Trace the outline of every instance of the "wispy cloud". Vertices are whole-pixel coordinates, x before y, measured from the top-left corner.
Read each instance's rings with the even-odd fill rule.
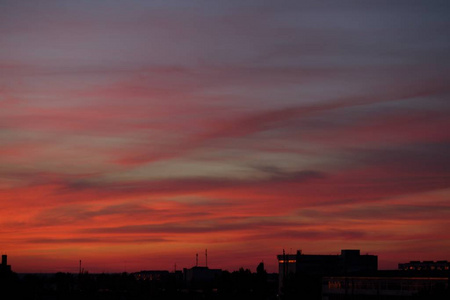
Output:
[[[104,265],[136,253],[133,268],[147,262],[156,268],[168,268],[178,256],[180,265],[190,261],[187,253],[208,246],[227,267],[239,267],[250,255],[263,257],[270,271],[275,271],[274,255],[283,247],[308,247],[311,252],[332,248],[360,247],[362,251],[380,253],[380,259],[395,267],[399,253],[405,253],[401,259],[444,259],[449,245],[448,227],[449,163],[449,72],[448,5],[438,1],[392,2],[349,1],[324,3],[313,1],[285,1],[281,4],[259,1],[207,3],[192,1],[53,1],[22,3],[4,0],[0,12],[0,182],[0,235],[2,250],[17,256],[17,271],[39,271],[48,263],[53,268],[80,255]],[[419,244],[424,240],[435,249],[427,250]],[[161,259],[148,261],[153,255]]]

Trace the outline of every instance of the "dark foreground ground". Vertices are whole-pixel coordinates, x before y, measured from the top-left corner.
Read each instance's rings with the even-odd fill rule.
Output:
[[[70,300],[75,299],[94,300],[172,299],[264,299],[268,300],[277,299],[278,282],[275,274],[256,274],[244,269],[236,272],[223,272],[221,276],[210,282],[186,283],[181,276],[170,276],[161,280],[138,280],[134,274],[123,273],[119,274],[73,274],[67,273],[45,274],[20,274],[12,273],[7,276],[0,277],[0,300],[19,300],[23,299],[38,300]]]

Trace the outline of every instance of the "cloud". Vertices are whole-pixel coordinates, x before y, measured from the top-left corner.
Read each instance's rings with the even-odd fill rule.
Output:
[[[289,230],[281,230],[271,233],[267,234],[263,234],[258,236],[253,237],[254,239],[263,240],[269,239],[274,240],[284,240],[288,239],[297,241],[300,240],[304,241],[333,240],[364,240],[374,238],[370,234],[362,230],[356,230],[334,229],[330,228],[327,230],[321,230],[310,228],[311,229]]]
[[[164,248],[166,262],[172,265],[174,256],[187,263],[184,253],[209,244],[223,253],[223,263],[240,263],[256,254],[269,258],[279,245],[308,244],[313,252],[332,247],[363,246],[373,251],[406,253],[413,243],[425,241],[437,249],[448,249],[447,208],[449,181],[449,81],[448,7],[442,3],[397,1],[322,3],[315,1],[288,1],[283,4],[257,1],[212,3],[177,1],[111,1],[91,3],[87,1],[46,1],[40,4],[3,0],[0,21],[2,44],[0,51],[0,237],[4,250],[16,249],[24,267],[53,260],[48,256],[30,261],[30,253],[51,253],[57,262],[83,255],[110,263],[135,252],[139,259],[158,256]],[[166,268],[159,259],[157,267]]]
[[[86,224],[93,221],[93,219],[118,215],[124,218],[130,217],[133,218],[137,218],[140,216],[150,217],[162,212],[142,205],[131,203],[124,203],[116,205],[110,205],[97,208],[91,207],[94,205],[80,204],[64,205],[44,210],[37,214],[34,219],[33,226],[60,226],[66,224],[74,225],[77,224]]]
[[[61,186],[61,192],[65,193],[89,190],[98,192],[100,195],[104,193],[113,193],[117,195],[124,195],[128,193],[135,194],[167,194],[190,193],[214,190],[229,189],[240,187],[256,187],[262,184],[269,184],[275,182],[294,182],[297,184],[303,184],[309,181],[323,179],[326,175],[320,171],[307,170],[291,172],[283,172],[279,170],[275,173],[271,169],[271,172],[267,172],[267,167],[263,168],[265,177],[241,179],[217,178],[187,178],[159,180],[129,181],[98,181],[82,180],[70,181]],[[258,168],[259,172],[262,169]]]
[[[264,228],[269,229],[292,225],[290,222],[266,219],[265,220],[261,220],[249,218],[248,220],[245,218],[239,222],[229,222],[226,217],[225,219],[200,220],[193,222],[185,222],[184,224],[176,223],[148,224],[122,226],[118,227],[104,227],[83,229],[83,232],[89,233],[128,234],[150,234],[148,233],[156,234],[160,233],[169,234],[195,234],[221,232],[246,232]],[[295,223],[296,227],[302,224]]]
[[[432,206],[420,205],[398,205],[392,204],[387,206],[386,205],[380,206],[382,205],[375,206],[371,205],[364,207],[360,207],[353,209],[349,209],[340,213],[336,213],[340,216],[351,219],[359,219],[366,220],[370,219],[385,220],[428,220],[445,219],[445,216],[449,214],[450,210],[450,206],[440,206],[436,205]]]
[[[42,237],[43,238],[35,237],[37,238],[29,239],[22,242],[33,244],[62,244],[60,245],[74,244],[78,245],[83,244],[93,244],[97,245],[108,244],[130,244],[151,243],[155,243],[170,242],[170,240],[162,238],[134,238],[102,237],[98,237],[66,238],[59,238],[61,239]]]
[[[375,166],[382,166],[386,169],[417,177],[438,176],[448,177],[450,169],[450,159],[446,154],[450,149],[450,143],[446,142],[436,143],[416,143],[398,147],[387,147],[384,149],[355,150],[352,156],[362,163]]]
[[[407,204],[398,204],[393,201],[385,200],[372,203],[367,203],[361,202],[352,205],[346,204],[335,204],[328,209],[324,208],[317,208],[313,210],[306,209],[299,212],[300,217],[323,219],[327,219],[331,220],[335,219],[358,220],[366,222],[371,222],[375,219],[381,222],[384,221],[398,221],[402,220],[409,221],[431,221],[439,219],[444,220],[446,215],[449,213],[450,207],[444,205],[433,203],[427,205],[427,203]]]

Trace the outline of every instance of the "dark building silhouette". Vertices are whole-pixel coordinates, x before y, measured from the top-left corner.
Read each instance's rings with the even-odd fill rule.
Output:
[[[137,280],[157,281],[163,281],[167,279],[170,275],[169,271],[165,270],[144,270],[139,272],[133,273],[133,274]]]
[[[11,271],[11,266],[7,264],[7,255],[2,255],[2,262],[0,266],[0,273],[6,274],[4,273],[10,273]]]
[[[449,277],[448,272],[422,272],[420,271],[412,273],[399,270],[393,270],[391,271],[378,271],[369,276],[347,276],[323,277],[322,282],[322,300],[361,299],[373,300],[386,299],[392,300],[399,299],[424,299],[450,299],[449,288]]]
[[[307,288],[316,289],[310,293],[320,292],[320,280],[322,276],[332,276],[352,274],[356,273],[377,271],[378,267],[378,257],[374,255],[361,255],[359,250],[352,250],[346,249],[341,251],[341,255],[316,255],[304,254],[299,250],[294,254],[286,254],[283,249],[283,254],[277,255],[279,266],[279,291],[282,295],[285,289],[290,288],[297,289],[300,284],[304,284]]]
[[[279,266],[280,282],[290,273],[323,274],[342,274],[366,271],[376,271],[378,268],[378,257],[374,255],[361,255],[359,250],[350,250],[346,249],[341,251],[341,255],[319,255],[303,254],[299,249],[296,254],[287,254],[277,255]]]
[[[440,261],[411,261],[408,263],[402,263],[398,264],[398,268],[399,270],[410,271],[449,271],[450,269],[450,264],[447,260],[444,260]]]
[[[18,281],[17,274],[15,273],[11,270],[11,266],[7,264],[7,255],[2,255],[2,261],[0,267],[0,299],[6,299],[17,290],[18,290]]]
[[[183,279],[186,287],[205,286],[211,286],[220,276],[223,270],[219,269],[210,269],[207,267],[196,266],[189,269],[185,268],[183,270]]]
[[[198,265],[198,256],[194,267],[182,271],[148,270],[132,273],[111,273],[91,274],[87,272],[76,274],[67,273],[45,274],[14,274],[7,262],[7,256],[3,254],[0,268],[0,296],[14,294],[14,299],[82,299],[86,300],[111,299],[213,299],[217,300],[228,299],[240,300],[245,299],[279,300],[296,299],[321,300],[339,300],[343,299],[362,300],[423,300],[427,299],[446,300],[450,299],[450,273],[448,261],[413,261],[399,265],[399,270],[377,270],[377,255],[361,255],[359,250],[341,250],[340,255],[316,255],[302,254],[300,250],[295,254],[282,254],[277,256],[279,264],[279,274],[266,272],[263,262],[259,263],[254,274],[248,269],[241,268],[237,271],[230,272]]]

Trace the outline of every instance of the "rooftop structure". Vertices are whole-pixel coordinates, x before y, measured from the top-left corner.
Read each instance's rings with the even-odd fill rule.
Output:
[[[397,266],[399,270],[410,271],[446,271],[450,270],[450,262],[446,261],[447,260],[443,260],[441,261],[411,261],[408,263],[401,263]]]
[[[376,255],[361,255],[359,250],[347,250],[341,250],[341,255],[319,255],[303,254],[299,249],[296,254],[285,254],[284,250],[282,255],[277,255],[279,266],[279,274],[285,275],[292,272],[296,273],[300,272],[307,273],[321,274],[338,273],[348,273],[366,271],[376,271],[378,268],[378,260]]]
[[[7,264],[7,255],[2,255],[2,262],[0,266],[0,273],[6,273],[11,272],[11,266]]]
[[[319,255],[303,254],[299,249],[296,254],[286,254],[283,249],[283,254],[277,255],[279,266],[279,282],[280,292],[286,277],[287,278],[291,274],[326,276],[332,276],[352,274],[356,273],[377,271],[378,267],[378,257],[374,255],[361,255],[360,250],[346,249],[341,251],[341,255]]]
[[[197,285],[199,284],[203,286],[206,285],[211,284],[221,275],[222,271],[221,269],[210,269],[207,267],[202,267],[196,266],[189,269],[185,268],[183,270],[183,278],[185,283],[188,287]]]

